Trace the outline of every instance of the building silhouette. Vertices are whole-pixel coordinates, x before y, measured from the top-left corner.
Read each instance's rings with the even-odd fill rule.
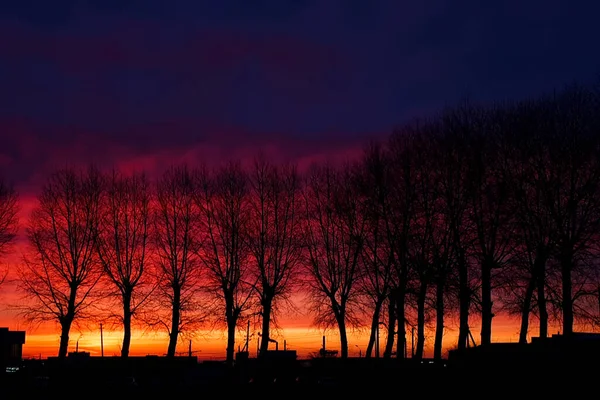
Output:
[[[1,373],[5,373],[12,368],[17,368],[21,365],[22,357],[22,348],[25,343],[25,331],[11,331],[6,327],[0,327],[0,363]]]

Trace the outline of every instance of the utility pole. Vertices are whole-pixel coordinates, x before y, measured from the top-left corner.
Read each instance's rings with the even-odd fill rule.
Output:
[[[103,325],[104,324],[100,323],[100,327],[101,345],[101,356],[104,357],[103,337]]]
[[[249,342],[250,334],[249,336],[250,324],[250,320],[248,320],[247,325],[247,331],[246,338],[245,351],[249,353]]]

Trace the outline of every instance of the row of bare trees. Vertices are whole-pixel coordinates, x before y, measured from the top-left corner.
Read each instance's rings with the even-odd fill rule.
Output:
[[[232,161],[217,167],[174,165],[153,181],[141,173],[103,172],[96,168],[55,170],[43,187],[26,227],[30,247],[18,269],[18,285],[27,300],[17,305],[29,322],[53,321],[61,325],[60,357],[66,356],[71,326],[98,316],[117,318],[123,329],[122,357],[128,357],[133,323],[153,328],[164,327],[169,334],[168,355],[175,356],[178,338],[216,320],[227,330],[227,361],[233,362],[236,330],[250,319],[259,321],[261,332],[260,355],[266,353],[281,311],[295,308],[294,295],[303,295],[316,325],[338,330],[342,358],[348,357],[348,329],[359,327],[371,329],[366,356],[372,356],[381,324],[387,329],[383,357],[405,358],[407,350],[407,327],[417,330],[416,357],[423,357],[428,326],[434,330],[434,358],[442,358],[444,334],[451,318],[458,321],[458,349],[467,347],[473,315],[481,325],[480,343],[491,344],[493,315],[504,312],[520,318],[520,341],[527,342],[531,318],[537,318],[540,337],[547,337],[550,323],[562,323],[562,334],[571,335],[576,327],[595,328],[600,322],[600,270],[597,265],[600,220],[600,96],[594,87],[574,87],[533,100],[483,106],[462,103],[431,119],[411,122],[397,129],[385,142],[367,144],[361,158],[341,164],[322,163],[300,173],[293,164],[275,164],[260,155],[249,168]],[[4,185],[0,189],[0,251],[16,234],[17,197]]]
[[[233,361],[236,329],[242,319],[260,312],[263,322],[261,351],[266,351],[270,340],[269,330],[275,319],[277,304],[289,299],[301,259],[303,243],[300,238],[299,177],[295,167],[274,165],[258,157],[251,173],[233,162],[212,170],[206,167],[192,169],[185,165],[173,166],[152,183],[143,173],[125,175],[117,171],[103,172],[93,166],[86,168],[65,168],[54,172],[45,183],[27,225],[29,248],[18,271],[19,286],[28,301],[17,305],[28,322],[57,321],[61,329],[59,356],[66,357],[71,327],[77,322],[95,320],[97,316],[117,318],[123,326],[122,357],[128,357],[133,317],[149,327],[164,327],[169,335],[167,355],[174,357],[179,335],[184,332],[191,333],[218,314],[225,323],[228,335],[227,360]],[[6,208],[16,214],[16,195],[7,196]],[[6,229],[7,243],[14,233]],[[14,216],[9,222],[16,228]]]

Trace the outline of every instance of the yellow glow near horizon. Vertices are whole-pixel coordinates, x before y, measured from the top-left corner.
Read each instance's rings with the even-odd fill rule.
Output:
[[[327,349],[340,350],[339,336],[335,330],[324,331],[307,326],[286,327],[271,335],[278,342],[278,349],[296,350],[299,358],[306,358],[321,348],[324,334]],[[101,355],[102,342],[105,356],[120,356],[123,332],[118,330],[108,331],[103,329],[102,340],[99,330],[91,332],[71,332],[69,347],[69,351],[85,351],[94,356]],[[226,352],[226,331],[198,331],[192,341],[192,354],[202,360],[217,359],[224,359]],[[59,344],[59,332],[45,331],[27,333],[23,353],[23,358],[45,358],[57,355]],[[130,350],[130,356],[165,355],[169,338],[165,333],[145,333],[141,331],[133,331]],[[516,330],[514,321],[499,321],[493,326],[494,340],[500,342],[514,342],[518,340],[518,330]],[[355,357],[365,353],[369,338],[369,331],[348,331],[349,355]],[[457,331],[449,328],[444,337],[444,353],[455,346]],[[434,332],[426,331],[425,357],[432,357]],[[186,339],[180,336],[177,348],[177,355],[187,355],[190,342]],[[246,341],[246,333],[239,330],[236,334],[235,350],[243,348]],[[259,337],[251,332],[251,336],[248,342],[251,356],[256,354]],[[382,328],[380,335],[380,350],[382,354],[387,336]],[[475,340],[479,343],[479,328],[473,325],[472,330]],[[407,335],[409,355],[411,351],[411,331]],[[275,344],[271,344],[271,348],[275,350]]]

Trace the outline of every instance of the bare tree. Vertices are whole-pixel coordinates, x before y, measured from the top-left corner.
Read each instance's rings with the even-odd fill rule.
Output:
[[[289,302],[292,291],[297,281],[304,243],[301,228],[301,213],[299,209],[300,180],[295,166],[289,165],[280,166],[271,164],[262,157],[257,157],[250,178],[249,209],[250,213],[248,239],[249,249],[256,265],[255,276],[252,280],[257,282],[255,289],[260,301],[262,321],[262,330],[260,348],[260,355],[264,356],[271,340],[270,329],[271,322],[276,322],[277,306],[280,300]]]
[[[441,153],[437,156],[440,160],[439,189],[443,204],[443,213],[445,217],[445,224],[451,237],[448,237],[450,247],[445,251],[451,251],[453,260],[452,274],[450,284],[450,291],[454,293],[458,302],[458,309],[459,329],[457,346],[459,350],[467,347],[468,340],[471,336],[469,324],[469,318],[475,289],[478,279],[468,259],[468,254],[475,240],[474,231],[474,226],[467,217],[470,209],[470,201],[468,187],[468,148],[477,128],[475,121],[477,110],[467,103],[460,103],[458,106],[444,111],[441,116],[441,120],[443,132],[436,146]]]
[[[156,286],[147,270],[149,244],[151,188],[147,179],[143,174],[135,174],[131,176],[125,176],[117,171],[113,171],[107,180],[105,195],[102,200],[97,247],[99,257],[105,273],[121,306],[122,313],[118,317],[122,324],[124,333],[121,350],[121,357],[128,357],[131,340],[132,319],[148,301]]]
[[[598,108],[598,94],[584,87],[576,86],[566,89],[549,99],[547,120],[551,123],[548,127],[549,151],[549,160],[552,166],[545,183],[548,189],[546,193],[547,205],[552,223],[556,230],[556,239],[557,245],[555,257],[560,267],[561,294],[560,299],[564,335],[572,335],[575,318],[576,300],[584,293],[593,293],[596,288],[587,288],[588,274],[584,270],[587,265],[593,265],[590,261],[593,242],[600,228],[600,199],[598,195],[600,186],[600,170],[598,152],[600,146],[598,139],[599,120],[597,112]]]
[[[546,304],[547,264],[554,251],[555,232],[547,205],[548,185],[546,178],[553,167],[548,157],[548,140],[544,132],[547,128],[545,122],[548,111],[543,102],[535,101],[528,101],[517,104],[513,110],[513,128],[508,136],[507,162],[503,173],[509,183],[510,200],[513,204],[514,216],[511,222],[514,242],[514,254],[509,272],[502,289],[508,292],[504,304],[509,313],[518,313],[521,319],[519,342],[527,343],[530,316],[535,310],[535,302],[537,298],[537,314],[539,318],[539,336],[543,338],[548,335],[548,321],[549,317]]]
[[[501,106],[495,106],[478,113],[474,109],[474,116],[471,120],[475,133],[469,142],[468,171],[467,190],[470,200],[470,206],[468,214],[474,227],[474,240],[472,250],[472,254],[479,264],[480,270],[481,341],[482,345],[490,344],[492,335],[493,305],[493,292],[494,274],[505,266],[510,256],[510,248],[511,238],[507,225],[511,215],[509,208],[509,190],[506,179],[503,175],[501,163],[504,162],[502,153],[504,136],[507,128],[507,120],[510,111]]]
[[[361,295],[366,296],[367,308],[372,309],[369,341],[365,353],[365,357],[371,357],[380,327],[384,304],[389,298],[394,269],[394,256],[388,240],[385,221],[388,208],[390,186],[389,177],[389,170],[390,166],[389,157],[382,145],[372,142],[365,150],[359,167],[357,183],[360,195],[364,200],[364,216],[366,225],[364,245],[361,255],[364,268],[359,282]],[[394,301],[389,302],[388,312],[394,314],[391,321],[395,321]],[[388,336],[394,336],[395,322],[388,331]],[[384,356],[389,358],[391,354],[391,346],[389,351],[385,352]],[[379,356],[379,348],[376,348],[376,356]]]
[[[10,251],[16,237],[19,225],[18,210],[19,212],[18,196],[13,187],[8,184],[3,180],[0,180],[0,256],[4,256]],[[0,272],[0,285],[4,282],[8,274],[8,268],[5,272]]]
[[[415,288],[417,311],[417,344],[415,358],[419,359],[423,357],[425,341],[425,328],[427,309],[427,303],[429,288],[435,284],[442,292],[440,297],[436,297],[436,301],[441,309],[437,317],[441,319],[441,327],[443,327],[443,293],[445,286],[446,271],[441,270],[446,267],[447,261],[441,258],[446,256],[447,246],[443,249],[436,249],[436,244],[444,246],[444,241],[447,236],[447,232],[439,233],[440,239],[437,238],[439,226],[438,214],[437,209],[439,205],[438,191],[436,187],[436,174],[433,162],[432,139],[437,130],[434,122],[427,121],[418,125],[418,136],[413,142],[412,150],[414,154],[414,166],[417,177],[415,188],[414,223],[409,242],[409,258],[416,277]],[[445,263],[439,267],[436,262]],[[438,239],[440,243],[436,243],[436,239]]]
[[[467,197],[465,191],[465,164],[462,159],[462,138],[455,133],[448,130],[442,119],[434,130],[429,146],[428,160],[438,160],[428,175],[433,182],[435,193],[432,197],[434,207],[432,240],[433,280],[435,287],[435,300],[436,322],[434,348],[434,359],[442,360],[443,340],[445,325],[445,315],[449,305],[445,298],[455,299],[451,290],[461,268],[466,268],[464,239],[465,227],[465,217],[467,206]]]
[[[95,168],[91,167],[84,171],[68,168],[53,173],[45,184],[38,198],[38,204],[31,214],[27,231],[30,247],[30,251],[23,266],[19,270],[19,287],[28,301],[19,307],[27,322],[56,321],[60,326],[61,332],[58,356],[64,359],[67,355],[70,331],[73,324],[88,317],[87,312],[92,304],[93,291],[101,276],[102,271],[95,250],[98,227],[98,214],[102,183],[101,175]]]
[[[198,212],[195,202],[196,188],[192,173],[186,165],[171,166],[158,180],[156,186],[156,199],[154,207],[154,241],[156,248],[159,287],[161,291],[162,309],[170,313],[170,318],[158,313],[155,323],[166,328],[169,334],[167,357],[175,357],[179,334],[187,332],[191,334],[198,325],[203,322],[205,315],[197,296],[201,287],[201,265],[197,255],[199,244],[197,224]]]
[[[256,283],[250,273],[250,257],[247,238],[250,212],[248,198],[248,176],[239,163],[229,162],[212,173],[205,168],[201,169],[198,178],[199,191],[195,201],[200,210],[202,245],[198,253],[207,269],[207,287],[220,304],[219,308],[224,315],[227,328],[227,338],[226,361],[231,366],[234,360],[235,333],[240,319],[251,306],[252,294]]]
[[[356,192],[354,180],[354,169],[349,164],[337,170],[330,164],[324,166],[316,167],[308,174],[304,197],[306,217],[305,226],[307,241],[307,262],[309,277],[307,282],[310,297],[311,309],[315,316],[315,324],[326,327],[337,326],[340,337],[342,358],[348,358],[348,349],[347,326],[357,325],[354,307],[358,299],[357,283],[361,275],[360,255],[364,245],[366,224],[362,207],[363,203]]]
[[[404,359],[406,347],[406,313],[407,295],[411,273],[411,267],[409,259],[409,243],[415,220],[416,192],[417,175],[414,165],[413,143],[418,137],[418,124],[414,122],[401,127],[391,135],[388,142],[390,161],[389,179],[390,185],[389,199],[385,203],[385,224],[386,240],[392,251],[394,271],[389,301],[390,309],[388,313],[388,333],[385,354],[391,354],[394,342],[394,330],[397,320],[397,359]]]

